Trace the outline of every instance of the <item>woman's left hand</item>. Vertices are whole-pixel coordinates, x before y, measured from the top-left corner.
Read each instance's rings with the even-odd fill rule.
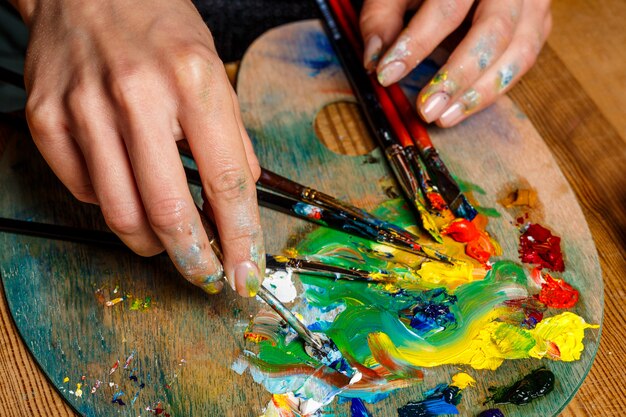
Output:
[[[360,24],[365,46],[365,66],[368,70],[377,72],[379,82],[385,86],[395,83],[405,76],[432,52],[443,40],[460,26],[476,5],[470,29],[452,53],[447,62],[420,93],[416,105],[423,119],[428,122],[434,122],[443,127],[453,126],[472,114],[488,106],[513,85],[533,66],[551,28],[550,0],[365,0],[360,19]],[[403,17],[406,11],[414,8],[418,9],[405,28],[403,24]]]

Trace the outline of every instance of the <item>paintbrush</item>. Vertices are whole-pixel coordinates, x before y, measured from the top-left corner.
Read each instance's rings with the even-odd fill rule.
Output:
[[[432,143],[425,127],[421,122],[414,108],[402,90],[398,85],[394,84],[387,89],[393,99],[397,109],[405,124],[411,132],[414,143],[418,149],[429,171],[433,174],[433,178],[437,186],[437,191],[443,198],[456,216],[471,220],[477,215],[477,211],[469,202],[466,197],[461,191],[459,186],[452,176]]]
[[[388,111],[394,106],[386,96],[378,94],[376,90],[382,87],[366,73],[350,44],[356,42],[350,39],[351,33],[343,34],[326,0],[316,0],[320,12],[332,45],[341,61],[348,79],[357,98],[363,109],[371,131],[381,147],[404,194],[416,211],[422,227],[438,242],[442,242],[442,238],[434,221],[424,206],[418,179],[411,170],[402,146],[397,136],[409,136],[396,113]]]
[[[417,255],[444,262],[451,264],[455,264],[455,259],[445,254],[427,246],[416,243],[409,245],[372,227],[369,224],[356,221],[347,222],[343,214],[338,214],[334,211],[309,203],[303,203],[293,198],[282,195],[272,193],[259,189],[257,192],[257,196],[261,205],[265,207],[307,220],[328,227],[386,245]]]
[[[301,197],[300,189],[304,190],[309,196],[316,195],[309,201],[322,201],[317,199],[321,193],[282,177],[272,174],[282,179],[280,188],[272,188],[272,193],[262,188],[257,187],[257,195],[260,205],[278,211],[369,240],[386,245],[424,257],[453,264],[455,259],[427,246],[419,244],[416,238],[407,231],[377,218],[362,210],[338,201],[329,196],[327,200],[332,198],[336,203],[323,206],[309,202],[293,197],[296,196]],[[202,186],[199,173],[196,169],[185,167],[187,178],[190,184]],[[279,194],[275,192],[284,192],[284,194]],[[263,170],[266,174],[270,171]],[[342,211],[340,207],[346,208]]]
[[[110,232],[77,228],[68,226],[12,219],[0,217],[0,232],[16,234],[99,246],[128,249],[124,243],[114,234]],[[280,255],[266,254],[266,272],[282,271],[289,272],[304,273],[326,278],[375,283],[392,283],[397,281],[396,277],[384,271],[370,271],[354,268],[345,268],[301,258],[287,257]],[[215,236],[211,233],[209,240],[215,240]]]
[[[437,187],[427,187],[430,191],[433,198],[437,199],[437,193],[441,195],[455,215],[471,220],[478,214],[475,209],[469,202],[448,170],[431,141],[425,126],[417,114],[415,109],[398,84],[393,84],[385,88],[379,85],[373,77],[376,92],[379,96],[388,94],[405,127],[411,133],[412,143],[402,143],[405,149],[413,144],[417,147],[428,169],[434,177]],[[357,15],[350,0],[329,0],[343,30],[347,33],[355,51],[362,54],[363,47],[360,41]],[[428,190],[423,192],[428,195]]]
[[[350,224],[355,223],[362,225],[367,224],[373,233],[359,236],[380,242],[380,237],[384,237],[384,241],[391,242],[401,241],[406,247],[414,247],[417,243],[418,237],[408,231],[389,222],[376,217],[366,211],[322,192],[301,184],[261,167],[261,174],[257,184],[257,190],[267,189],[273,193],[278,193],[304,203],[308,203],[325,208],[327,212],[333,212],[337,219],[342,219],[347,225],[343,228],[344,232],[351,233]],[[188,182],[195,185],[202,186],[199,172],[195,169],[185,167]],[[187,145],[182,141],[178,143],[180,154],[193,158]],[[286,213],[300,217],[299,213],[292,210]],[[262,196],[259,203],[264,204]],[[315,220],[310,218],[307,220]]]
[[[326,194],[281,176],[266,169],[262,168],[260,177],[258,183],[263,187],[267,188],[272,191],[280,191],[282,194],[299,196],[303,200],[340,213],[345,213],[350,217],[360,222],[368,223],[373,227],[381,230],[388,236],[401,240],[410,245],[417,243],[418,237],[399,227],[391,223],[382,220],[361,209],[339,200]],[[441,241],[441,237],[434,223],[427,213],[421,215],[422,223],[429,232],[436,240]]]
[[[292,271],[298,273],[302,273],[337,280],[342,280],[357,281],[369,283],[393,283],[397,282],[397,278],[386,271],[371,271],[355,268],[347,268],[330,265],[317,261],[311,260],[304,258],[295,258],[278,255],[266,255],[266,267],[268,270],[287,271]]]
[[[265,287],[261,285],[257,294],[271,308],[301,337],[304,342],[304,349],[310,356],[329,366],[334,366],[340,362],[345,362],[340,352],[333,342],[324,335],[311,332],[288,308]],[[197,207],[204,228],[205,228],[211,247],[219,260],[223,263],[223,254],[219,240],[217,235],[214,231],[214,225],[212,221],[204,212],[200,207]],[[337,370],[349,376],[353,373],[351,366],[339,366]]]
[[[96,245],[121,248],[126,246],[117,236],[109,232],[89,230],[66,226],[19,220],[4,218],[0,218],[0,231],[10,233]],[[328,365],[337,361],[342,356],[331,341],[318,334],[314,334],[301,322],[266,288],[261,286],[257,295],[271,307],[280,317],[284,319],[305,342],[305,349],[309,355]],[[224,257],[216,235],[213,231],[211,223],[202,211],[198,208],[204,226],[212,249],[221,262]],[[353,273],[353,271],[338,271],[345,276]],[[297,260],[290,260],[288,264],[298,265]],[[313,273],[324,268],[315,267]],[[275,261],[273,267],[280,266]],[[331,276],[329,272],[326,276]]]

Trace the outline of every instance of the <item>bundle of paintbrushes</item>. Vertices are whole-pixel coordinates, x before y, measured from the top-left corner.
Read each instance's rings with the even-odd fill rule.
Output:
[[[458,217],[471,220],[478,214],[463,194],[434,147],[423,124],[402,90],[396,83],[386,88],[381,86],[373,75],[368,75],[361,64],[363,47],[359,33],[357,15],[349,0],[316,0],[330,40],[343,66],[355,94],[361,104],[372,132],[382,148],[399,183],[406,197],[411,203],[423,227],[436,241],[441,242],[441,235],[431,215],[445,215],[449,209]]]
[[[420,244],[417,237],[408,231],[389,222],[380,219],[362,209],[358,208],[329,195],[281,176],[262,167],[260,178],[257,183],[257,197],[261,205],[286,214],[329,227],[372,241],[387,245],[428,258],[449,263],[454,263],[454,259],[430,247]],[[198,171],[190,168],[185,168],[186,173],[189,183],[201,186],[201,179]],[[183,147],[179,147],[181,153],[191,156]]]

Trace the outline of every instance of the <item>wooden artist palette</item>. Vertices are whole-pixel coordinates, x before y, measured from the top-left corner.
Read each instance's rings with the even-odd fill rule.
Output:
[[[179,277],[166,258],[141,259],[130,252],[1,233],[0,269],[9,307],[23,339],[54,386],[79,413],[86,416],[137,415],[206,416],[259,416],[271,396],[246,373],[239,375],[230,368],[242,350],[255,348],[241,337],[249,319],[262,306],[258,301],[241,299],[229,291],[211,299]],[[341,105],[318,120],[317,127],[327,146],[315,134],[314,121],[318,112],[331,102],[355,102],[348,84],[318,22],[307,21],[274,29],[257,40],[243,59],[239,75],[238,88],[245,124],[249,128],[261,163],[269,169],[369,209],[388,199],[386,194],[393,185],[379,148],[367,153],[368,146],[358,141],[353,129],[343,130],[345,125],[359,126],[348,105]],[[502,246],[504,258],[516,261],[519,235],[514,214],[497,203],[508,191],[521,187],[536,189],[541,206],[530,214],[561,237],[567,269],[561,276],[580,290],[581,299],[573,311],[590,323],[601,324],[603,303],[602,278],[593,241],[579,205],[550,152],[526,117],[505,97],[488,109],[453,129],[430,129],[433,141],[455,175],[485,190],[474,195],[483,207],[496,207],[501,217],[491,218],[488,230]],[[600,330],[586,330],[581,360],[567,363],[544,360],[508,360],[496,371],[476,371],[468,367],[441,367],[426,369],[423,383],[393,393],[389,398],[368,407],[374,416],[396,416],[398,406],[423,399],[423,393],[440,383],[449,383],[451,375],[461,369],[475,377],[477,385],[464,391],[459,408],[461,415],[473,416],[482,410],[488,387],[510,384],[543,365],[556,373],[555,391],[525,406],[500,406],[506,416],[555,416],[570,400],[589,371],[598,346]],[[90,228],[104,227],[98,209],[77,203],[59,183],[26,138],[19,137],[7,148],[0,164],[0,216]],[[269,253],[278,253],[297,242],[310,227],[306,222],[263,209],[262,218]],[[323,409],[328,415],[349,416],[348,405],[335,402]],[[335,126],[335,141],[327,132]]]

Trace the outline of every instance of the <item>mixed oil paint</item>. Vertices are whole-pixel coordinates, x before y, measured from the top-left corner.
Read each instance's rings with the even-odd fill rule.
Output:
[[[382,401],[397,390],[424,383],[424,373],[436,367],[451,365],[463,370],[425,393],[423,398],[410,402],[398,409],[398,417],[427,416],[458,414],[463,390],[473,388],[472,370],[495,372],[506,362],[524,359],[537,361],[537,369],[508,386],[494,387],[492,392],[483,393],[485,408],[481,416],[502,416],[498,404],[525,404],[551,392],[556,381],[549,367],[551,361],[578,361],[584,348],[585,329],[598,328],[570,310],[581,296],[575,288],[557,276],[566,268],[560,238],[545,226],[518,218],[519,260],[500,259],[500,245],[488,234],[488,217],[480,213],[472,222],[432,211],[445,238],[439,249],[459,260],[452,265],[420,257],[323,227],[313,230],[296,247],[286,250],[288,256],[302,256],[333,265],[373,270],[394,278],[368,283],[299,275],[305,291],[293,308],[313,332],[322,333],[337,345],[351,372],[319,362],[308,355],[296,335],[271,311],[262,310],[250,322],[244,338],[257,347],[246,351],[232,368],[239,373],[247,372],[272,395],[264,417],[323,416],[325,406],[335,401],[349,402],[352,416],[371,416],[368,405]],[[405,202],[398,199],[382,203],[373,214],[418,234],[413,216]]]

